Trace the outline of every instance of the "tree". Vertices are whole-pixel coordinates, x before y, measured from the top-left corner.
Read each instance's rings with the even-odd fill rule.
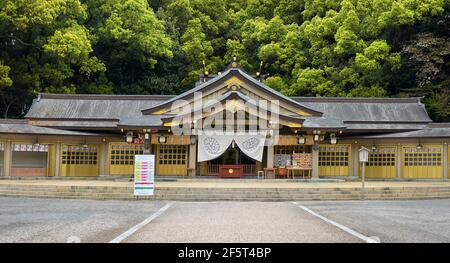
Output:
[[[415,72],[416,87],[408,88],[403,90],[406,94],[414,96],[425,96],[424,101],[431,115],[436,119],[446,121],[450,120],[450,59],[450,37],[436,35],[432,33],[418,33],[413,40],[407,42],[401,51],[405,56],[405,61],[404,65]]]
[[[0,57],[10,68],[9,77],[12,81],[13,87],[6,92],[0,94],[1,99],[7,107],[3,107],[2,112],[5,117],[11,115],[17,117],[23,113],[27,103],[39,92],[44,91],[70,93],[75,92],[79,80],[84,83],[95,80],[95,74],[104,70],[102,62],[92,55],[91,37],[87,29],[82,26],[87,17],[86,7],[78,0],[57,0],[53,1],[39,0],[5,0],[0,3]]]
[[[165,33],[164,23],[158,19],[146,0],[88,0],[87,3],[89,9],[90,17],[86,25],[95,36],[94,49],[95,55],[107,65],[106,77],[114,86],[114,93],[125,94],[130,94],[137,93],[141,91],[136,85],[152,72],[159,60],[164,59],[170,59],[174,56],[171,50],[172,40]]]
[[[225,1],[209,0],[4,0],[0,2],[0,55],[2,80],[4,84],[0,95],[2,115],[20,117],[37,92],[79,93],[154,94],[178,94],[193,87],[203,69],[203,60],[210,75],[221,71],[236,57],[242,67],[250,73],[258,72],[262,61],[262,75],[269,76],[264,82],[287,95],[371,97],[390,96],[425,96],[423,101],[435,120],[448,120],[449,67],[448,63],[449,13],[450,5],[448,0],[277,0],[229,0]]]

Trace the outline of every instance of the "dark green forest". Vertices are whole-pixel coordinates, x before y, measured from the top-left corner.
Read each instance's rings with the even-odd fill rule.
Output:
[[[40,92],[61,93],[143,94],[177,94],[193,87],[199,73],[203,72],[203,60],[209,73],[222,72],[235,55],[243,68],[253,74],[261,69],[266,84],[289,96],[401,97],[421,96],[433,120],[449,122],[450,70],[450,0],[185,0],[0,0],[0,112],[4,118],[18,118],[24,116],[33,98]]]

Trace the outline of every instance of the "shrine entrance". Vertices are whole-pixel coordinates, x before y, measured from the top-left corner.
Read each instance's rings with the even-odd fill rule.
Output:
[[[252,176],[256,176],[258,169],[261,170],[262,168],[262,163],[251,158],[246,155],[236,146],[232,144],[227,149],[222,155],[215,159],[200,163],[207,169],[200,169],[205,172],[201,175],[212,176],[218,176],[226,178],[239,178]]]

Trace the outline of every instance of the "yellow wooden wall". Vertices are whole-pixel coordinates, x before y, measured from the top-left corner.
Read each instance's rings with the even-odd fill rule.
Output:
[[[258,173],[258,171],[263,171],[263,167],[262,162],[256,161],[255,168],[256,173]]]
[[[56,155],[56,145],[52,144],[50,146],[49,144],[49,149],[47,159],[47,167],[48,165],[47,172],[47,176],[53,177],[54,176],[55,176]]]
[[[378,145],[375,150],[372,150],[372,146],[365,145],[366,149],[371,149],[369,153],[369,161],[365,165],[365,178],[396,178],[396,155],[397,147],[394,145]],[[359,176],[361,176],[362,171],[360,162]]]
[[[199,167],[198,170],[199,168],[199,175],[202,176],[206,175],[207,173],[207,163],[205,160],[204,162],[200,162],[198,163]]]
[[[173,175],[180,176],[186,176],[187,172],[189,152],[189,145],[174,145],[158,144],[156,148],[157,149],[156,154],[157,165],[156,166],[156,174],[159,176]]]
[[[351,145],[347,144],[338,144],[334,145],[319,145],[319,176],[350,176],[351,152]]]
[[[402,178],[421,179],[436,179],[443,178],[443,145],[435,144],[424,144],[422,149],[417,149],[417,145],[402,145]]]
[[[115,142],[109,144],[108,160],[109,160],[110,174],[113,175],[134,175],[134,156],[136,155],[143,154],[144,149],[144,145],[135,145],[122,142]]]
[[[83,149],[83,145],[79,144],[61,144],[61,151],[60,176],[99,176],[99,157],[101,153],[100,145],[92,144],[88,145],[88,149]]]

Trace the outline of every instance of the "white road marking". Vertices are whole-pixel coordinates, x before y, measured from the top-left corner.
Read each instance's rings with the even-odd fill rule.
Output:
[[[109,242],[110,243],[119,243],[129,237],[137,231],[143,227],[148,224],[166,211],[172,204],[173,203],[168,203],[153,214],[140,223],[134,226],[128,230]]]
[[[368,237],[345,226],[340,224],[325,217],[317,213],[302,205],[300,205],[296,202],[291,202],[296,205],[300,208],[314,216],[315,216],[330,224],[331,224],[340,229],[364,241],[367,243],[380,243],[380,241],[379,240]]]

